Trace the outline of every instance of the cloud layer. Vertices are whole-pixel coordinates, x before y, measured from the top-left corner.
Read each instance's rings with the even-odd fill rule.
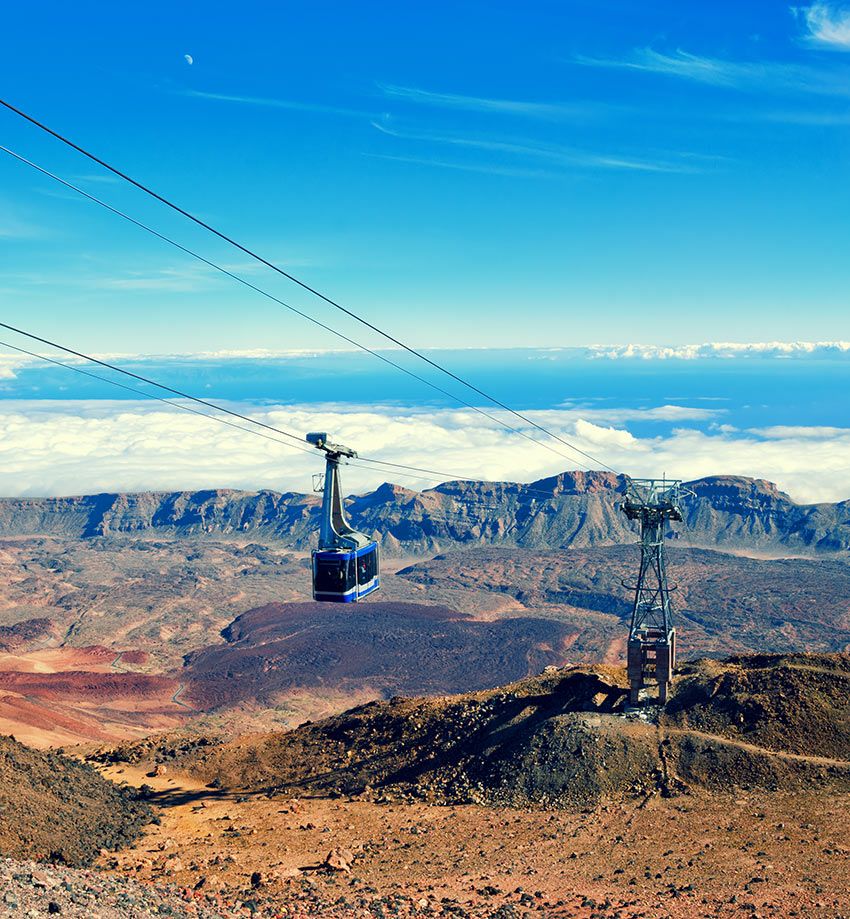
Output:
[[[620,361],[741,359],[850,360],[850,342],[837,340],[816,342],[709,342],[679,345],[629,343],[613,345],[599,344],[580,347],[505,349],[531,360],[615,360]],[[310,360],[328,355],[358,355],[362,353],[353,348],[325,349],[297,349],[277,350],[256,348],[252,349],[227,349],[171,354],[95,353],[94,358],[126,364],[131,363],[197,362],[215,364],[226,361],[261,362]],[[21,369],[44,366],[41,359],[18,353],[4,352],[0,341],[0,380],[13,380]],[[67,355],[57,355],[65,364],[86,365],[86,361]],[[436,355],[448,351],[485,350],[487,349],[425,349]],[[376,349],[383,353],[391,353],[399,349]]]
[[[141,403],[111,402],[54,403],[39,401],[0,404],[0,493],[6,495],[63,495],[122,490],[166,490],[220,487],[309,491],[312,473],[322,470],[322,457],[215,424],[203,418]],[[530,417],[616,468],[635,476],[666,475],[688,479],[719,473],[748,475],[773,480],[799,501],[838,500],[850,497],[850,429],[793,427],[743,431],[719,424],[704,430],[686,426],[711,414],[704,409],[658,406],[643,413],[636,410],[559,409],[529,413]],[[325,429],[369,458],[437,470],[445,474],[410,478],[391,468],[346,468],[344,475],[348,491],[363,491],[388,480],[413,488],[424,488],[455,476],[500,480],[529,481],[567,469],[580,468],[579,457],[559,456],[497,427],[473,412],[390,407],[346,408],[312,405],[252,410],[253,417],[291,431]],[[671,419],[680,426],[660,436],[637,436],[628,429],[632,421]]]

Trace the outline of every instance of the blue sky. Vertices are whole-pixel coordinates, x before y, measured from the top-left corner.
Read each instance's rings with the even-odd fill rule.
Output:
[[[14,4],[5,10],[0,49],[2,95],[416,345],[495,346],[850,339],[850,5],[826,1],[793,8],[782,2],[640,3],[575,0],[553,3],[355,3]],[[7,319],[89,349],[164,353],[233,348],[336,347],[335,340],[2,156],[0,160],[0,301]],[[95,168],[8,113],[0,112],[0,141],[327,321],[340,316]]]

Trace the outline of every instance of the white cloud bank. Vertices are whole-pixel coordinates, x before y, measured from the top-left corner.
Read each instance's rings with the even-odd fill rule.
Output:
[[[680,48],[670,52],[661,52],[651,48],[637,48],[623,58],[595,58],[580,56],[573,59],[575,63],[586,66],[634,71],[693,81],[723,89],[776,94],[809,94],[842,98],[850,95],[845,71],[793,62],[772,60],[746,61],[696,55]],[[844,14],[824,3],[817,3],[802,12],[810,33],[809,38],[837,46],[843,34]],[[818,14],[810,18],[811,10],[826,10],[825,14]]]
[[[26,402],[0,403],[0,495],[63,495],[115,491],[196,489],[216,487],[309,491],[312,473],[323,470],[321,455],[302,452],[175,410],[139,403],[97,401],[72,403]],[[774,480],[798,501],[834,501],[850,497],[850,428],[774,428],[763,431],[739,431],[719,424],[707,432],[682,426],[663,436],[636,436],[621,424],[624,417],[637,420],[636,411],[563,409],[528,413],[534,419],[615,468],[636,476],[666,475],[688,479],[725,472]],[[362,408],[311,405],[252,411],[255,418],[296,433],[322,429],[371,458],[442,471],[449,475],[410,479],[399,470],[347,468],[343,474],[347,491],[364,491],[388,480],[413,488],[425,488],[451,476],[527,482],[565,470],[579,468],[579,463],[536,446],[469,411],[372,407]]]
[[[850,359],[850,341],[834,341],[812,342],[800,341],[790,342],[774,341],[749,343],[731,342],[713,342],[673,346],[634,344],[612,346],[600,345],[590,346],[587,350],[588,356],[600,359],[638,359],[651,360],[670,359],[689,360],[719,358],[723,359],[746,358],[833,358]]]
[[[470,349],[424,348],[431,353],[465,350],[512,350],[519,354],[525,353],[530,360],[552,360],[560,358],[603,360],[682,360],[763,358],[768,359],[831,359],[850,360],[850,341],[811,341],[738,342],[711,342],[677,345],[631,343],[614,345],[600,344],[585,346],[509,349]],[[226,349],[188,353],[146,354],[120,352],[94,353],[94,357],[105,361],[134,362],[196,362],[308,360],[329,355],[359,355],[363,353],[353,348],[276,350],[257,348],[253,349]],[[18,353],[3,352],[0,342],[0,379],[15,379],[20,369],[45,366],[41,359]],[[66,355],[57,354],[64,363],[75,365],[88,365],[85,360]],[[382,353],[392,353],[400,348],[377,349]]]

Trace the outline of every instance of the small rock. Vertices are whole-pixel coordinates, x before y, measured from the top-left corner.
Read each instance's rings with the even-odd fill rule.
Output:
[[[354,857],[350,850],[342,848],[337,848],[330,851],[326,857],[323,866],[332,870],[350,873]]]

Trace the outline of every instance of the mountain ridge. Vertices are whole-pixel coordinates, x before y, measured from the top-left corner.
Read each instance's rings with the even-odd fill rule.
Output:
[[[441,552],[453,545],[499,545],[532,548],[592,547],[634,541],[635,531],[618,509],[627,482],[624,476],[601,472],[565,472],[530,483],[453,481],[419,492],[385,482],[373,491],[347,499],[348,514],[356,527],[380,539],[387,556]],[[266,490],[207,489],[196,491],[121,493],[42,498],[0,498],[0,536],[55,535],[87,539],[132,534],[252,536],[273,540],[295,550],[306,551],[314,544],[320,506],[318,495]],[[669,533],[670,538],[700,547],[780,553],[843,553],[850,550],[850,500],[832,503],[799,504],[770,481],[739,476],[714,475],[687,483],[694,494],[683,502],[684,522]]]

